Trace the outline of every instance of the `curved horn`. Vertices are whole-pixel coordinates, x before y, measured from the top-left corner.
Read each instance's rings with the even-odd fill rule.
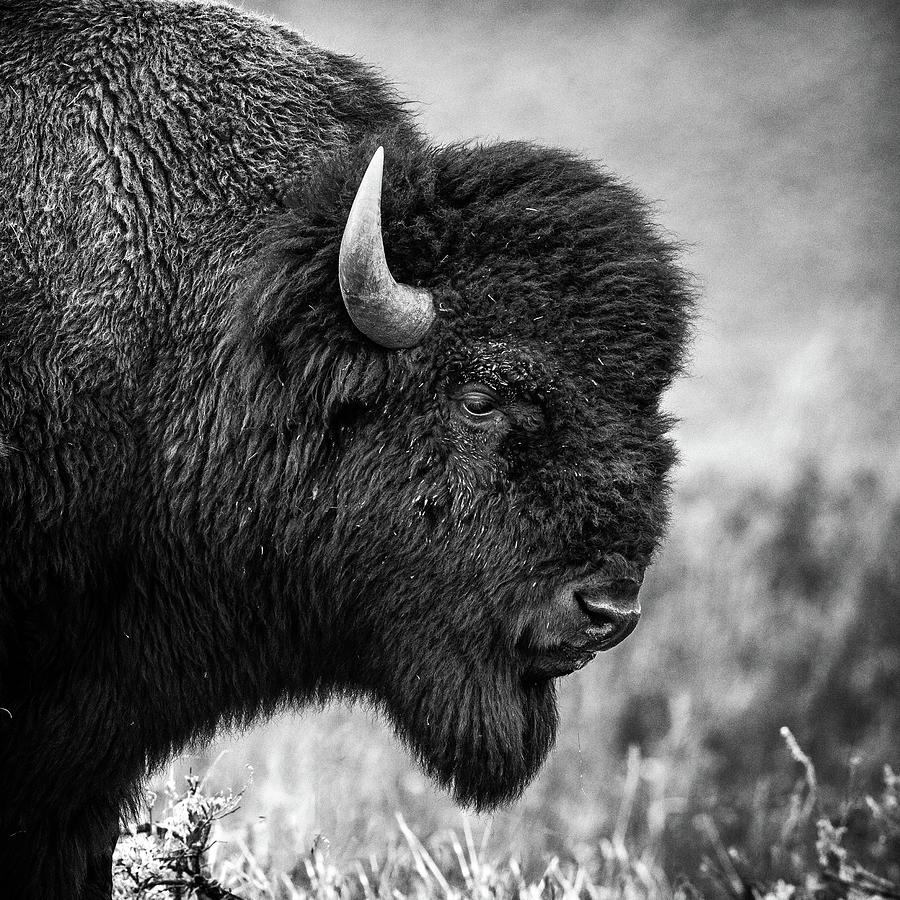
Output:
[[[355,196],[343,234],[339,259],[339,282],[344,303],[351,318],[357,328],[378,344],[390,349],[409,348],[421,342],[431,325],[435,315],[433,297],[429,291],[396,282],[390,272],[386,261],[381,229],[381,197],[384,151],[379,147],[369,164]]]

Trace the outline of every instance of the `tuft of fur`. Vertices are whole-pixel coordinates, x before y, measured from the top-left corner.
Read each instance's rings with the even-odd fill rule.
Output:
[[[119,818],[147,767],[224,722],[246,723],[288,704],[357,697],[384,710],[425,769],[463,803],[485,808],[516,798],[552,746],[557,720],[553,681],[524,680],[516,645],[546,610],[557,584],[599,566],[646,565],[663,535],[672,447],[658,400],[681,366],[693,298],[671,246],[652,226],[641,198],[604,170],[563,151],[516,143],[435,146],[416,129],[400,99],[362,64],[312,46],[291,32],[221,5],[159,0],[24,0],[0,5],[0,707],[0,867],[0,880],[20,897],[108,897],[110,856]],[[396,277],[434,292],[438,321],[420,347],[387,352],[356,332],[341,302],[336,261],[344,222],[364,168],[380,143],[387,150],[383,214],[388,259]],[[507,414],[501,431],[472,428],[458,415],[457,391],[470,382],[488,385],[502,400]]]

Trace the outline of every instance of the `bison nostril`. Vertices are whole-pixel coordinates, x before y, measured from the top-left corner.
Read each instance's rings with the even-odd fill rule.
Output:
[[[584,654],[609,649],[624,640],[636,627],[641,611],[638,595],[643,573],[642,569],[632,577],[621,577],[620,573],[597,572],[566,582],[558,587],[553,595],[549,615],[541,621],[539,632],[528,631],[528,644],[534,647],[570,647]]]
[[[591,622],[590,630],[596,633],[599,643],[599,649],[604,650],[612,648],[627,638],[635,628],[640,617],[640,610],[636,609],[629,612],[624,612],[608,606],[598,606],[592,603],[587,603],[582,600],[581,604],[583,609],[587,612]]]
[[[602,643],[601,649],[609,649],[624,640],[636,628],[641,612],[638,596],[640,585],[637,581],[621,582],[599,588],[576,590],[575,597],[582,610],[587,614]]]

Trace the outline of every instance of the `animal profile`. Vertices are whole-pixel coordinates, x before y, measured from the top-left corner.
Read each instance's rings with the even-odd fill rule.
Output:
[[[675,455],[660,397],[680,368],[693,298],[672,244],[653,226],[641,197],[603,169],[564,151],[522,143],[434,144],[383,80],[358,61],[318,48],[287,29],[222,5],[160,0],[21,0],[0,4],[0,773],[0,881],[22,899],[109,897],[111,849],[143,775],[178,749],[226,724],[254,722],[287,705],[347,697],[381,709],[425,770],[463,804],[487,809],[516,799],[550,752],[557,725],[555,681],[621,641],[638,623],[640,582],[666,527],[667,475]]]

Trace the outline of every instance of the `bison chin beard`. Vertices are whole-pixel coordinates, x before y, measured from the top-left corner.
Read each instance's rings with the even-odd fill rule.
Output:
[[[457,661],[452,672],[435,667],[428,671],[399,673],[379,699],[401,739],[409,745],[426,773],[451,793],[457,803],[484,812],[517,799],[542,766],[555,740],[558,721],[555,686],[552,681],[523,683],[520,674],[512,670],[476,670]]]

